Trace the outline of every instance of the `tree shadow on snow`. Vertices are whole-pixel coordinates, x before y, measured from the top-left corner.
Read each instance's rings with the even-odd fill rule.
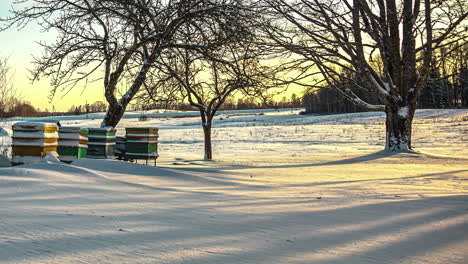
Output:
[[[399,152],[392,152],[383,150],[377,152],[368,154],[361,156],[345,159],[318,163],[298,164],[279,165],[263,166],[245,166],[251,168],[268,168],[272,169],[277,168],[289,168],[312,167],[322,166],[339,165],[344,165],[353,164],[371,161],[377,160],[394,156],[400,154]]]
[[[467,257],[464,252],[446,248],[468,242],[468,212],[462,207],[451,204],[452,200],[467,203],[467,195],[398,201],[382,201],[370,204],[349,205],[342,207],[325,207],[321,210],[292,210],[273,212],[263,211],[225,210],[225,204],[201,203],[184,204],[179,207],[162,207],[157,210],[141,210],[133,214],[117,215],[111,219],[83,215],[78,222],[67,216],[59,217],[45,213],[37,216],[31,224],[20,219],[8,218],[6,224],[14,225],[19,222],[21,227],[15,235],[24,234],[24,239],[0,241],[0,260],[11,262],[40,259],[70,258],[88,255],[92,262],[106,261],[110,263],[124,257],[135,258],[134,263],[151,260],[167,263],[319,263],[397,263],[430,260],[431,254],[439,254],[438,259],[448,263],[464,263]],[[2,238],[8,238],[13,229],[0,230]],[[53,232],[47,233],[49,229],[53,231],[63,229],[64,235],[58,236]],[[311,205],[319,206],[321,201],[310,201]],[[33,235],[39,227],[41,236]],[[74,232],[75,228],[85,232]]]
[[[423,174],[415,176],[411,176],[399,177],[398,176],[391,178],[381,178],[363,179],[339,181],[325,181],[310,183],[288,184],[287,187],[306,187],[319,186],[336,185],[353,183],[370,182],[378,182],[395,181],[399,181],[417,179],[437,179],[439,178],[444,179],[452,176],[455,174],[460,174],[468,171],[468,170],[456,170],[454,171],[450,171],[437,173]]]

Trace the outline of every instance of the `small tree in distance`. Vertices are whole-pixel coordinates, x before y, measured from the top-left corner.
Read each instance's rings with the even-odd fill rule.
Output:
[[[142,95],[148,102],[169,100],[182,102],[187,101],[200,112],[201,122],[204,134],[204,160],[213,160],[212,145],[212,122],[217,112],[227,100],[237,93],[241,93],[246,96],[267,97],[266,93],[270,87],[266,86],[267,75],[264,68],[259,64],[257,54],[248,44],[243,45],[230,43],[218,48],[216,53],[223,56],[215,58],[215,54],[208,55],[186,50],[177,50],[170,54],[166,54],[166,58],[159,61],[157,74],[164,75],[154,79],[166,81],[148,84],[147,92]],[[163,99],[153,95],[166,96]],[[273,71],[267,74],[274,75]]]
[[[193,25],[188,25],[179,32],[179,38],[188,43],[195,42],[206,42],[201,39],[227,39],[210,49],[177,49],[167,50],[162,53],[148,79],[145,92],[142,97],[148,102],[187,102],[199,111],[204,134],[204,159],[209,160],[213,159],[212,148],[212,121],[217,112],[227,100],[237,93],[257,98],[267,97],[267,92],[273,85],[268,86],[270,77],[275,75],[275,71],[270,67],[261,66],[260,62],[264,54],[264,50],[256,44],[254,31],[257,18],[250,7],[233,11],[238,13],[237,20],[232,21],[229,28],[216,26],[216,24],[206,25],[205,34],[199,34]]]

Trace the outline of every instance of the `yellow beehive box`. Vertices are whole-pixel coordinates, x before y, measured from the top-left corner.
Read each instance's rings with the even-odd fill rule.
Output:
[[[13,125],[12,148],[13,156],[12,163],[17,165],[20,164],[34,163],[47,154],[47,152],[56,152],[58,144],[58,128],[56,124],[50,123],[28,122],[20,122]]]

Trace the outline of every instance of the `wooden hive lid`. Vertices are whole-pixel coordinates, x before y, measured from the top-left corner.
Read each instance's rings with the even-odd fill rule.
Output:
[[[107,133],[115,133],[116,131],[116,129],[112,127],[104,127],[100,128],[88,128],[88,132],[91,134],[92,133],[100,133],[98,134]]]
[[[51,123],[31,122],[16,122],[12,127],[13,130],[20,131],[37,131],[52,132],[56,132],[58,128],[57,124]]]
[[[129,134],[136,134],[140,133],[145,134],[154,134],[158,133],[158,128],[150,127],[128,127],[130,128],[126,128],[126,133]]]
[[[59,128],[59,132],[62,133],[75,133],[88,134],[88,130],[87,128],[77,127],[63,127],[63,126]]]

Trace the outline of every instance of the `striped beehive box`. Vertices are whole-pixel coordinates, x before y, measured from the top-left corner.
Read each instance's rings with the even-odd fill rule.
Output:
[[[47,152],[54,152],[56,155],[58,143],[58,128],[56,124],[49,123],[27,122],[17,122],[12,127],[13,131],[12,142],[12,164],[15,165],[27,164],[41,162],[42,157],[46,156]]]
[[[116,130],[111,127],[105,127],[103,128],[88,128],[88,146],[87,157],[97,159],[114,159],[114,151],[116,136]]]
[[[59,127],[59,134],[58,149],[59,159],[63,162],[70,163],[77,159],[86,158],[87,154],[88,144],[88,129],[84,128],[76,127]]]
[[[126,128],[126,138],[127,142],[126,147],[126,155],[125,153],[127,159],[144,159],[148,162],[148,159],[155,159],[155,163],[158,156],[158,139],[159,137],[157,128]]]

